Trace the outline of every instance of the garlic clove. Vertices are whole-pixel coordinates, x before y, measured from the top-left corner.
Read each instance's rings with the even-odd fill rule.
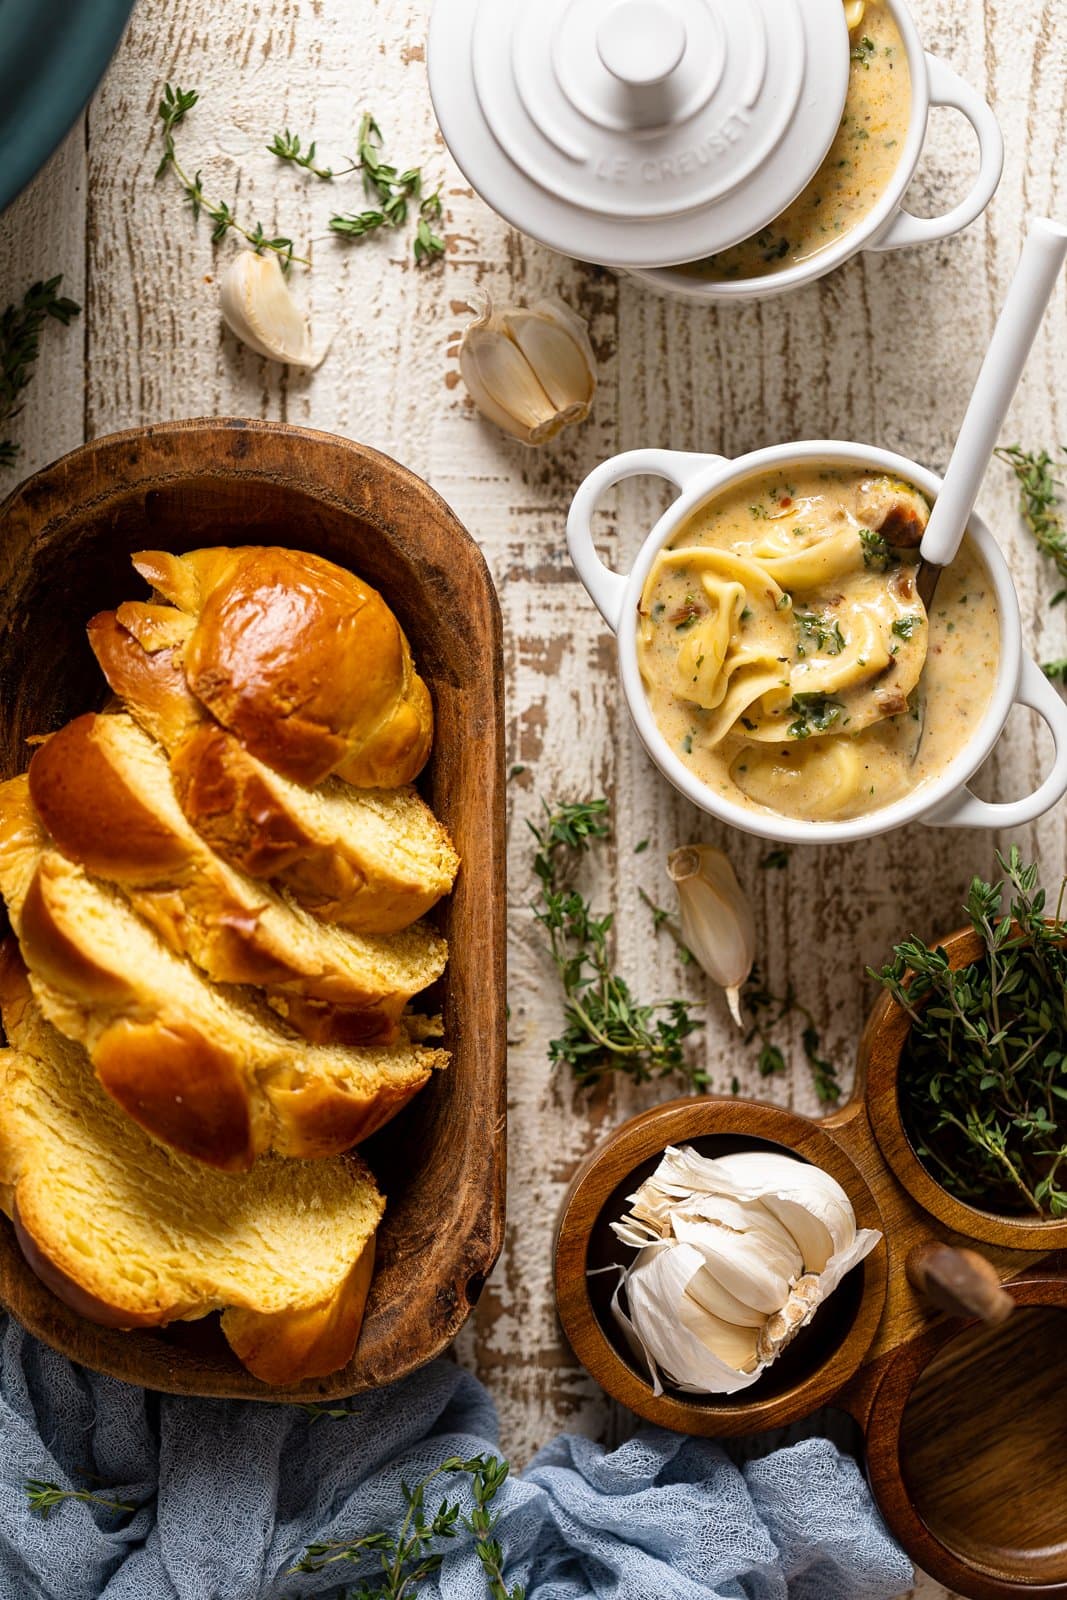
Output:
[[[460,370],[467,388],[481,413],[516,438],[530,444],[558,421],[557,411],[520,349],[503,333],[491,328],[472,328],[460,351]]]
[[[699,1327],[705,1336],[716,1336],[712,1323],[701,1318],[695,1301],[686,1321],[681,1316],[681,1304],[688,1283],[700,1266],[700,1257],[683,1246],[656,1246],[640,1253],[612,1300],[612,1311],[637,1354],[646,1361],[656,1394],[663,1393],[662,1375],[683,1393],[732,1393],[752,1385],[759,1372],[743,1373],[722,1358],[693,1328]],[[624,1287],[630,1314],[623,1311],[619,1298]]]
[[[522,442],[535,447],[550,440],[569,424],[582,422],[588,415],[596,387],[595,361],[584,322],[560,302],[542,301],[530,308],[510,307],[495,309],[489,295],[481,295],[470,307],[477,313],[464,332],[459,351],[460,372],[474,402],[485,417]]]
[[[590,359],[569,328],[560,324],[543,304],[534,310],[509,312],[506,318],[508,332],[522,352],[557,411],[562,412],[574,407],[582,413],[580,420],[587,416],[595,391],[595,380]]]
[[[709,1270],[731,1295],[756,1310],[768,1314],[778,1309],[786,1298],[792,1281],[802,1268],[801,1258],[791,1237],[765,1212],[766,1226],[758,1226],[754,1217],[744,1224],[727,1210],[723,1217],[713,1218],[674,1213],[674,1236],[698,1249]]]
[[[711,846],[695,844],[674,850],[667,859],[667,870],[678,891],[682,939],[704,971],[726,991],[728,1003],[735,1021],[741,1026],[740,989],[750,973],[755,959],[755,927],[752,909],[725,854]]]
[[[744,1327],[761,1327],[766,1319],[766,1313],[760,1312],[733,1296],[729,1292],[707,1267],[702,1265],[689,1282],[687,1293],[709,1313],[727,1322]]]
[[[758,1352],[762,1328],[734,1324],[710,1313],[685,1291],[678,1302],[677,1310],[682,1326],[692,1333],[710,1352],[735,1372],[754,1373],[759,1361]]]
[[[223,273],[220,282],[220,305],[223,319],[237,338],[261,355],[282,363],[300,366],[316,366],[307,319],[294,300],[276,254],[243,250],[234,257]]]

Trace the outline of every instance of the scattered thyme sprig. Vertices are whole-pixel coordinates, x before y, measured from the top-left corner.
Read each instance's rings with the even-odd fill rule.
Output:
[[[761,1076],[767,1077],[787,1070],[784,1053],[772,1036],[772,1031],[794,1013],[803,1019],[801,1044],[818,1100],[823,1104],[830,1105],[839,1102],[841,1090],[835,1065],[822,1054],[821,1038],[812,1013],[797,997],[791,982],[787,983],[785,995],[777,996],[768,989],[758,967],[754,967],[741,990],[741,1005],[753,1019],[744,1039],[747,1046],[758,1040],[760,1045],[757,1064]]]
[[[413,167],[402,172],[382,159],[383,137],[379,125],[369,113],[364,113],[360,125],[356,166],[362,172],[365,192],[377,205],[357,213],[336,214],[329,220],[331,230],[345,237],[360,238],[384,228],[400,228],[407,222],[411,205],[418,206],[416,231],[413,246],[415,262],[419,265],[444,255],[446,242],[434,232],[431,225],[443,215],[439,188],[429,195],[423,195],[421,168]]]
[[[10,303],[0,318],[0,428],[5,428],[22,410],[21,396],[31,382],[39,352],[40,333],[50,317],[65,326],[81,311],[78,303],[58,293],[63,275],[57,275],[47,280],[35,282],[24,294],[21,304]],[[12,466],[20,453],[18,442],[3,437],[0,441],[0,468]]]
[[[545,803],[543,826],[528,824],[538,847],[532,864],[541,889],[531,910],[548,935],[549,948],[563,987],[565,1032],[548,1044],[551,1064],[569,1066],[581,1085],[593,1084],[610,1071],[621,1071],[640,1083],[673,1072],[683,1074],[693,1089],[703,1091],[709,1082],[706,1072],[686,1060],[682,1042],[705,1024],[683,998],[645,1003],[636,1000],[625,980],[614,971],[608,943],[614,917],[598,917],[574,883],[579,867],[594,845],[610,836],[608,801],[601,799],[551,806]]]
[[[490,1507],[509,1474],[508,1463],[490,1455],[468,1459],[449,1457],[412,1488],[401,1484],[407,1510],[399,1530],[374,1532],[350,1542],[335,1541],[310,1545],[292,1572],[315,1573],[336,1562],[360,1562],[373,1553],[378,1555],[383,1577],[360,1583],[350,1600],[412,1600],[422,1583],[440,1569],[444,1554],[432,1546],[455,1537],[462,1526],[474,1534],[475,1550],[485,1575],[489,1600],[524,1600],[524,1590],[519,1584],[508,1590],[503,1575],[503,1549],[493,1536],[498,1519]],[[431,1515],[425,1510],[426,1489],[440,1476],[456,1473],[469,1475],[474,1508],[469,1515],[461,1515],[459,1503],[444,1500]]]
[[[24,1487],[30,1510],[46,1519],[54,1508],[67,1501],[77,1501],[95,1504],[115,1512],[133,1512],[138,1508],[134,1505],[111,1500],[86,1489],[74,1490],[64,1490],[52,1482],[31,1478],[25,1481]]]
[[[277,254],[285,271],[295,261],[308,266],[307,258],[295,255],[292,239],[282,236],[268,238],[258,220],[254,229],[249,229],[238,220],[229,203],[209,201],[203,190],[200,169],[191,175],[183,168],[177,157],[174,131],[199,101],[199,92],[167,83],[157,111],[163,125],[164,153],[155,174],[157,180],[171,170],[183,189],[195,219],[203,213],[214,223],[211,236],[213,242],[219,243],[231,229],[241,235],[258,254],[265,251]]]
[[[1047,450],[1036,453],[1025,452],[1018,446],[997,448],[996,455],[1011,467],[1018,483],[1020,512],[1038,547],[1053,563],[1061,579],[1067,584],[1067,524],[1064,513],[1064,486],[1056,474],[1054,460]],[[1042,669],[1051,680],[1067,683],[1067,659],[1045,662]],[[1067,597],[1067,585],[1054,594],[1049,603],[1053,608]]]
[[[1046,900],[1034,865],[1025,866],[1015,846],[1007,857],[996,855],[1008,883],[973,879],[964,908],[984,947],[976,962],[952,972],[945,952],[912,935],[895,946],[893,963],[871,973],[912,1018],[910,1032],[901,1059],[898,1082],[902,1113],[919,1157],[948,1192],[987,1211],[1023,1211],[1051,1217],[1067,1217],[1067,949],[1061,917],[1064,885],[1052,921],[1046,917]]]

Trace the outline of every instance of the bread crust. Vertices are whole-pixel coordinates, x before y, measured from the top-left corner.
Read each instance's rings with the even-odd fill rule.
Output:
[[[89,643],[112,692],[126,702],[135,718],[169,751],[176,749],[205,717],[203,708],[190,693],[175,648],[147,651],[131,631],[120,623],[117,611],[103,611],[94,616],[87,626]]]
[[[333,772],[360,787],[395,787],[411,782],[428,758],[434,729],[429,692],[414,668],[408,643],[395,617],[378,592],[346,570],[313,555],[278,547],[197,550],[179,558],[162,551],[139,552],[132,558],[138,571],[178,608],[195,617],[196,624],[182,652],[182,664],[190,691],[261,761],[293,780],[313,787]]]
[[[226,1309],[221,1318],[221,1329],[235,1354],[252,1374],[270,1385],[281,1386],[328,1375],[349,1364],[357,1346],[374,1269],[376,1239],[372,1236],[339,1289],[318,1307],[265,1314],[241,1308]]]
[[[278,1153],[291,1158],[319,1159],[363,1142],[394,1118],[427,1083],[432,1068],[447,1066],[447,1052],[426,1052],[426,1071],[406,1084],[392,1082],[380,1085],[374,1095],[360,1095],[322,1079],[289,1088],[283,1076],[266,1082],[264,1088],[278,1125],[273,1146]]]

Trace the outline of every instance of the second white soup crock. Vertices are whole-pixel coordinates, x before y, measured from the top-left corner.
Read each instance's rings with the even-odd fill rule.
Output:
[[[941,774],[913,793],[874,812],[840,821],[805,821],[736,804],[705,786],[674,752],[655,721],[641,677],[637,646],[639,606],[645,583],[657,555],[695,510],[737,483],[775,467],[806,463],[887,473],[912,483],[934,501],[942,481],[927,469],[895,453],[862,444],[837,441],[803,441],[754,451],[733,461],[718,456],[649,449],[631,451],[608,460],[590,473],[575,495],[568,518],[568,545],[577,574],[617,639],[620,679],[630,715],[646,750],[665,777],[695,805],[730,825],[762,837],[800,844],[842,842],[870,837],[917,822],[956,827],[1005,828],[1024,824],[1043,814],[1067,792],[1067,706],[1023,647],[1018,597],[1005,559],[988,526],[974,515],[968,532],[989,573],[995,591],[1000,633],[998,666],[989,706],[974,734]],[[1032,794],[1012,802],[989,803],[975,796],[966,786],[993,749],[1016,702],[1033,708],[1049,727],[1056,747],[1049,774]],[[650,532],[627,575],[617,573],[603,563],[595,548],[591,520],[603,495],[616,483],[641,474],[663,477],[680,492]]]

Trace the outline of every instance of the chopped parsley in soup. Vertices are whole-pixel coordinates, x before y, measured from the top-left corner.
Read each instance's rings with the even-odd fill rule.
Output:
[[[646,694],[657,725],[673,751],[704,785],[735,804],[809,821],[844,819],[876,811],[938,778],[973,736],[990,702],[998,663],[998,622],[992,580],[969,538],[939,583],[929,618],[917,591],[918,546],[929,516],[929,504],[914,486],[876,472],[802,464],[737,484],[693,514],[655,558],[639,606],[638,655]]]
[[[900,32],[885,0],[867,0],[859,20],[850,32],[851,54],[849,82],[842,122],[828,154],[813,180],[781,215],[751,238],[681,270],[707,280],[728,281],[763,277],[799,264],[833,244],[866,217],[890,185],[906,141],[911,107],[910,78],[907,57]]]

